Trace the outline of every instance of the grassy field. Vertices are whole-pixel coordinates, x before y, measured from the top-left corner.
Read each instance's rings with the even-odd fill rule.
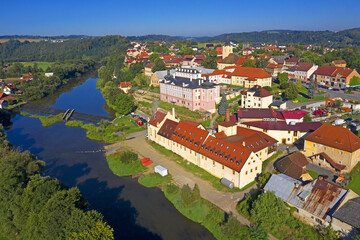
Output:
[[[212,119],[209,119],[205,120],[201,122],[202,126],[206,128],[209,127],[211,120]]]
[[[133,175],[138,174],[146,170],[146,167],[142,165],[141,161],[136,161],[128,163],[127,164],[121,161],[121,159],[119,153],[115,153],[106,157],[110,169],[115,175],[120,176],[129,176]]]
[[[52,125],[57,122],[58,122],[62,120],[62,114],[57,114],[59,115],[51,116],[45,116],[35,115],[31,115],[30,118],[37,118],[41,121],[42,125],[42,126],[47,127],[51,126]]]
[[[172,179],[171,175],[169,173],[166,177],[165,175],[164,177],[157,173],[151,173],[149,174],[140,176],[138,180],[139,183],[144,186],[150,188],[160,186],[164,184],[169,183]]]
[[[360,163],[358,163],[353,169],[350,174],[350,179],[352,180],[344,187],[351,189],[356,193],[360,195]]]
[[[172,111],[173,106],[174,107],[177,115],[178,114],[182,116],[180,117],[186,120],[192,120],[196,119],[199,120],[203,118],[201,114],[195,111],[192,111],[184,107],[182,107],[165,102],[161,101],[159,101],[158,104],[159,107],[163,109],[168,111]]]
[[[51,66],[52,66],[53,62],[36,62],[39,68],[40,68],[45,71],[46,71],[47,68]],[[35,62],[20,62],[25,66],[29,66],[33,67]]]

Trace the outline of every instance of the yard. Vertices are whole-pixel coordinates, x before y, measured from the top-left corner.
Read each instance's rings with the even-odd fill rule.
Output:
[[[34,63],[37,63],[38,68],[40,68],[44,71],[46,71],[48,67],[50,67],[55,63],[51,62],[21,62],[24,66],[29,66],[33,67],[34,65]]]
[[[360,195],[360,163],[358,163],[353,169],[350,174],[350,181],[345,187],[350,189],[354,191],[356,193]]]

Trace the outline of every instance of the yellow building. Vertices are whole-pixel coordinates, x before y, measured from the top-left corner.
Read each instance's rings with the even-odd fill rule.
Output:
[[[360,160],[360,138],[353,134],[349,129],[337,126],[327,124],[323,124],[323,125],[305,138],[304,149],[305,155],[311,158],[314,163],[323,167],[334,169],[337,171],[346,172],[350,172]]]
[[[231,77],[231,84],[234,85],[240,86],[244,88],[251,88],[257,85],[263,87],[267,86],[271,87],[272,81],[272,77],[264,70],[260,68],[244,67],[238,67],[232,72]]]

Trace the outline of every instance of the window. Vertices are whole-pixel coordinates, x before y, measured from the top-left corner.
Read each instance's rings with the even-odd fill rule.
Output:
[[[254,171],[252,170],[254,169],[250,169],[250,172]]]
[[[215,166],[215,161],[213,161],[213,165]]]
[[[315,144],[313,142],[312,147],[315,147]]]
[[[257,170],[257,167],[255,167],[255,170]]]
[[[224,169],[224,165],[222,165],[222,169]]]
[[[248,173],[248,171],[246,171],[245,174],[246,176]]]
[[[337,162],[340,164],[343,162],[339,161]]]
[[[233,170],[233,175],[235,175],[235,170]]]
[[[340,151],[340,155],[343,155],[343,151]]]

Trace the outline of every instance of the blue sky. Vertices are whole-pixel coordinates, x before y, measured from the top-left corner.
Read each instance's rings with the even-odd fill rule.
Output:
[[[360,15],[358,11],[360,7],[360,1],[356,0],[351,1],[347,0],[338,1],[330,0],[270,1],[260,0],[256,1],[246,0],[184,0],[180,1],[146,0],[131,1],[113,0],[63,0],[59,1],[49,0],[18,0],[16,1],[5,1],[1,2],[0,25],[0,35],[39,35],[48,36],[78,34],[97,36],[108,35],[121,35],[128,36],[132,35],[163,34],[177,36],[212,36],[224,33],[257,31],[277,29],[298,30],[339,30],[360,27]]]

